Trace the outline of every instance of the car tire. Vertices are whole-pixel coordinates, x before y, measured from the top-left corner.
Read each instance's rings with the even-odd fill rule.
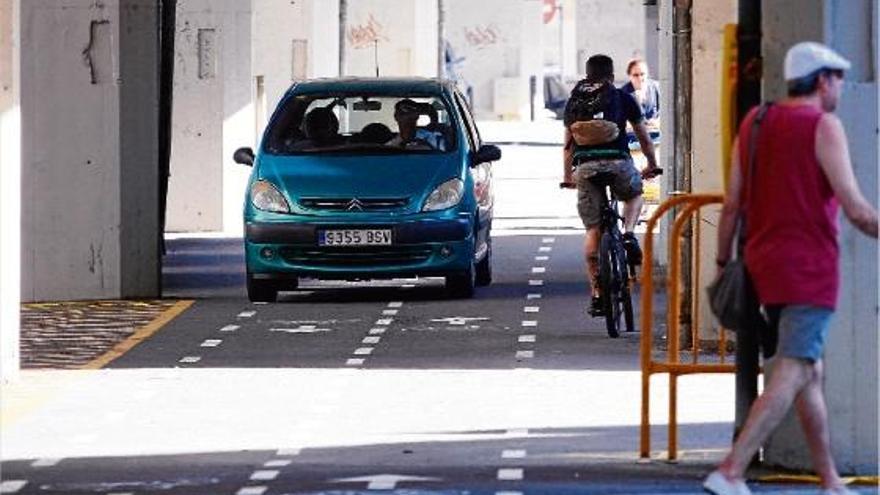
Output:
[[[476,286],[487,286],[491,284],[492,280],[492,248],[491,239],[487,243],[487,251],[484,257],[476,266],[476,280],[475,282]]]
[[[469,268],[463,272],[445,276],[446,289],[450,297],[464,299],[473,297],[475,291],[476,281],[476,271],[474,263],[471,261]]]
[[[247,275],[247,291],[248,297],[251,302],[276,302],[279,288],[278,283],[273,280],[260,280],[254,279],[252,275]]]

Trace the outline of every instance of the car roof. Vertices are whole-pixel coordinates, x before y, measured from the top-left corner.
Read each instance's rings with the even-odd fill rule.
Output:
[[[437,78],[409,77],[343,77],[341,78],[323,78],[306,80],[294,83],[287,91],[296,94],[374,94],[379,95],[383,94],[396,95],[404,94],[421,95],[439,95],[445,90],[452,91],[454,87],[454,82],[449,80]]]

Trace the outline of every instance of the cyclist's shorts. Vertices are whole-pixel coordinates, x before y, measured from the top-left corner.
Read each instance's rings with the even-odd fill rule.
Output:
[[[577,166],[575,171],[578,193],[578,213],[586,228],[591,228],[600,224],[601,204],[603,200],[603,191],[588,179],[598,173],[609,172],[616,176],[611,188],[618,199],[626,201],[642,194],[643,188],[641,176],[631,157],[626,159],[600,160],[585,162]]]

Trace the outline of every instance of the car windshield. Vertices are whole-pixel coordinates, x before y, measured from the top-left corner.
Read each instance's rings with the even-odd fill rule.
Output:
[[[344,153],[351,152],[405,153],[443,153],[455,150],[455,137],[448,107],[440,97],[432,96],[345,95],[339,96],[305,94],[287,99],[271,124],[266,136],[265,151],[275,154]]]

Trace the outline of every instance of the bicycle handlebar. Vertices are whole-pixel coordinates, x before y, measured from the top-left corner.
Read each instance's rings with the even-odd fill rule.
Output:
[[[559,182],[558,187],[561,189],[576,189],[577,187],[576,183],[572,182],[568,182],[562,181],[564,182]],[[663,169],[658,167],[659,168],[654,169],[654,174],[652,178],[663,174]]]

